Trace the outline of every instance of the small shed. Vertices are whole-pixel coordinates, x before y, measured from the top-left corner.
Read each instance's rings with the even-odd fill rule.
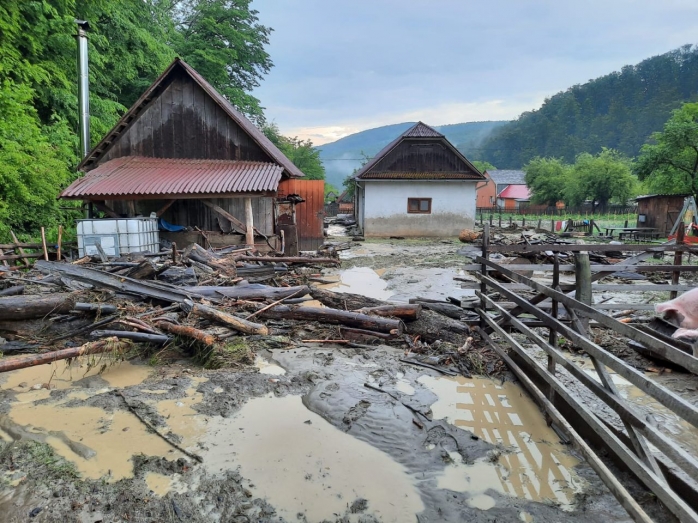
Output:
[[[256,237],[254,241],[259,248],[280,247],[278,221],[280,205],[289,205],[288,191],[279,192],[280,185],[288,181],[301,179],[304,175],[257,127],[240,113],[195,70],[177,57],[82,161],[77,168],[86,174],[76,180],[60,194],[60,198],[82,200],[89,204],[90,213],[99,212],[113,219],[155,215],[159,219],[161,236],[183,246],[193,242],[214,246],[250,244],[249,231],[253,229]],[[312,224],[312,234],[318,235],[316,243],[322,241],[322,229]],[[290,201],[290,205],[310,199],[301,194],[299,199]],[[304,187],[294,186],[293,193],[304,193]],[[322,212],[322,197],[315,205]]]
[[[497,205],[505,210],[515,210],[519,208],[520,202],[530,200],[530,191],[526,185],[513,184],[508,186],[497,195]]]
[[[476,210],[476,185],[486,179],[442,134],[422,122],[418,122],[388,145],[354,175],[356,184],[355,201],[357,222],[366,236],[446,237],[456,236],[463,228],[473,228]]]
[[[673,226],[676,222],[683,208],[685,198],[690,195],[682,194],[654,194],[639,196],[635,199],[638,205],[637,210],[638,215],[637,222],[637,227],[648,227],[657,229],[663,235],[668,235],[671,231]]]

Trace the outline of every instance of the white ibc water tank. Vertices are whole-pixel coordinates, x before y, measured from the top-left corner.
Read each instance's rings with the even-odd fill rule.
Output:
[[[80,257],[87,255],[91,256],[99,254],[96,245],[99,243],[104,251],[108,256],[119,256],[131,253],[144,252],[148,251],[154,253],[159,251],[159,235],[157,218],[140,218],[106,219],[89,219],[77,220],[77,238]]]

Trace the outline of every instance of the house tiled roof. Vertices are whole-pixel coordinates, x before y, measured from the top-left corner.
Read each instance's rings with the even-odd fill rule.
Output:
[[[504,199],[528,199],[530,196],[530,192],[527,186],[518,184],[513,184],[508,186],[503,190],[499,193],[498,197]]]
[[[148,196],[157,199],[187,195],[219,195],[243,192],[271,192],[276,191],[282,175],[283,167],[274,163],[226,160],[149,158],[134,156],[115,158],[100,165],[90,171],[83,177],[76,180],[61,193],[60,197],[68,199],[114,199],[125,196],[144,197]]]
[[[488,170],[487,173],[494,182],[498,185],[508,184],[521,185],[525,185],[525,173],[521,170]]]

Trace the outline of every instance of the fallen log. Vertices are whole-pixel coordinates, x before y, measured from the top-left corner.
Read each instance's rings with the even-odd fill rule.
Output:
[[[170,303],[181,303],[187,299],[205,297],[185,288],[177,288],[153,281],[142,281],[124,276],[118,276],[98,270],[71,264],[39,260],[35,263],[34,267],[46,274],[56,273],[93,286],[114,290],[121,293],[158,300]],[[208,299],[214,302],[213,296]]]
[[[365,314],[328,308],[320,308],[297,306],[280,305],[266,311],[262,315],[265,317],[281,319],[289,319],[311,321],[316,321],[325,323],[346,325],[350,327],[389,333],[396,330],[398,334],[404,333],[405,324],[400,320],[385,318],[378,316],[370,316]]]
[[[90,333],[91,338],[101,338],[116,337],[120,339],[126,339],[137,342],[143,343],[164,344],[172,340],[170,337],[165,335],[126,331],[112,330],[95,330]]]
[[[309,293],[310,289],[306,286],[284,287],[274,287],[261,284],[245,284],[241,283],[234,286],[206,286],[184,287],[183,289],[189,292],[206,297],[223,297],[248,300],[255,299],[267,299],[276,300],[294,295],[300,296]]]
[[[422,306],[418,304],[405,304],[403,305],[386,305],[374,307],[367,307],[354,311],[366,314],[371,314],[386,317],[396,317],[406,321],[413,321],[417,320],[422,309]]]
[[[58,294],[40,295],[12,296],[0,298],[0,320],[10,320],[8,321],[31,319],[44,317],[53,313],[66,313],[73,309],[75,305],[75,297],[67,293],[56,293]]]
[[[154,279],[158,271],[157,267],[152,261],[147,259],[144,259],[138,263],[126,273],[127,276],[138,280],[150,280]]]
[[[84,312],[95,312],[99,314],[113,314],[117,311],[117,307],[113,305],[108,304],[96,303],[85,303],[77,302],[72,310]]]
[[[173,323],[165,321],[160,321],[155,324],[160,329],[171,334],[190,338],[206,345],[211,346],[215,343],[216,337],[193,327],[177,325]]]
[[[386,333],[346,327],[341,327],[340,334],[348,340],[359,341],[372,341],[376,339],[380,339],[387,340],[394,339],[393,335]]]
[[[423,308],[437,312],[445,316],[458,320],[465,314],[464,310],[460,307],[447,302],[441,302],[426,300],[419,298],[409,299],[409,304],[420,304]]]
[[[114,337],[93,342],[89,342],[79,347],[60,350],[32,356],[19,358],[4,358],[0,360],[0,373],[16,370],[39,365],[52,363],[59,360],[78,357],[85,355],[101,353],[109,351],[116,352],[122,352],[130,347],[130,342],[125,341],[121,341]]]
[[[234,329],[247,334],[263,335],[265,336],[269,334],[269,330],[265,325],[247,321],[247,320],[205,305],[197,304],[189,300],[185,300],[180,306],[184,311],[206,319],[224,324]]]
[[[194,242],[185,249],[182,255],[182,260],[186,260],[189,259],[205,265],[230,277],[234,278],[236,275],[236,269],[234,265],[228,265],[209,251],[203,248]]]
[[[406,324],[406,332],[412,336],[419,335],[422,340],[430,343],[439,340],[447,341],[459,346],[463,344],[470,331],[468,326],[461,322],[444,316],[433,311],[423,309],[417,320]],[[366,307],[376,307],[388,304],[376,299],[349,293],[337,293],[327,290],[312,287],[310,291],[311,296],[326,306],[331,308],[356,310]]]
[[[338,265],[341,263],[339,259],[329,258],[297,257],[282,257],[260,256],[237,255],[232,257],[236,261],[246,261],[288,263],[324,264],[334,264]]]
[[[24,294],[25,289],[24,285],[16,285],[18,286],[13,286],[0,291],[0,296],[12,296]]]

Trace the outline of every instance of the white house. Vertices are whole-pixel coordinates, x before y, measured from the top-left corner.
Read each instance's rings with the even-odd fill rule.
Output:
[[[355,174],[356,187],[355,196],[357,221],[365,236],[373,237],[396,236],[415,237],[456,236],[463,228],[473,228],[476,212],[476,184],[486,179],[443,135],[422,122],[418,122],[382,150]]]

